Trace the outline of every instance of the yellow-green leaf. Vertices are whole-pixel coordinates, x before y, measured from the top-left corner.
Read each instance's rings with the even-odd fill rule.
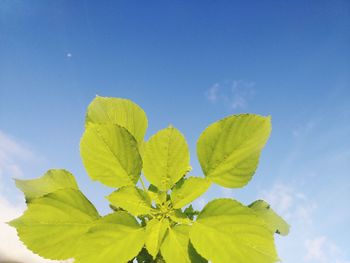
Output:
[[[81,140],[80,147],[81,156],[85,167],[89,175],[93,180],[97,180],[108,186],[115,187],[120,187],[128,185],[135,185],[138,180],[139,179],[142,167],[142,161],[137,148],[137,143],[132,135],[124,128],[118,125],[107,124],[105,125],[89,125],[85,131]]]
[[[274,243],[273,234],[266,226],[264,221],[260,218],[249,208],[244,206],[238,202],[231,199],[217,199],[207,204],[199,215],[196,221],[191,228],[190,235],[191,242],[200,255],[204,257],[209,261],[216,263],[249,262],[250,263],[270,263],[278,261]]]
[[[117,124],[125,128],[134,136],[138,143],[142,142],[146,132],[148,124],[147,117],[144,111],[136,104],[130,100],[126,99],[105,97],[96,96],[96,97],[91,103],[88,107],[86,118],[86,127],[91,123],[104,124]]]
[[[249,207],[255,211],[258,215],[260,217],[264,220],[269,229],[274,233],[280,234],[284,236],[288,235],[290,226],[289,227],[288,223],[273,210],[271,209],[269,204],[266,202],[262,200],[258,200],[249,205]]]
[[[257,167],[261,151],[268,139],[271,131],[271,123],[270,118],[252,114],[243,114],[239,115],[233,115],[212,124],[201,134],[197,144],[197,154],[203,171],[207,178],[220,185],[225,187],[236,188],[246,185],[251,179]]]
[[[206,192],[211,184],[212,183],[208,180],[204,178],[194,177],[190,177],[186,179],[185,178],[183,183],[179,185],[179,187],[175,186],[170,195],[173,205],[175,209],[184,207],[185,206],[193,201],[199,197]]]
[[[154,218],[147,223],[146,228],[146,241],[145,245],[148,252],[155,259],[159,251],[160,247],[162,243],[167,230],[169,226],[169,222],[167,219],[163,219],[159,220],[155,218]]]
[[[10,222],[9,224],[17,229],[18,235],[22,242],[31,250],[44,258],[62,260],[72,258],[75,254],[77,247],[77,242],[88,230],[99,217],[98,213],[94,207],[80,191],[72,189],[63,189],[32,200],[28,205],[28,208],[21,217]]]
[[[188,146],[184,137],[178,130],[172,127],[169,127],[160,131],[150,138],[150,140],[144,145],[143,154],[143,171],[146,178],[161,191],[165,191],[169,189],[188,172],[190,167],[189,162],[189,153]]]
[[[188,250],[189,242],[189,232],[190,226],[186,225],[177,225],[168,229],[167,233],[161,246],[161,253],[163,257],[167,263],[191,263]]]
[[[182,209],[178,209],[171,211],[169,214],[170,219],[174,221],[175,222],[182,224],[191,224],[192,222],[192,220],[187,217],[181,210]]]
[[[144,191],[134,186],[125,186],[110,194],[107,198],[114,206],[122,208],[130,213],[135,216],[141,215],[150,214],[152,210],[151,203],[150,199]]]
[[[189,255],[191,262],[192,263],[208,263],[208,261],[200,255],[198,253],[193,246],[191,242],[189,242],[189,248],[188,246]]]
[[[165,191],[159,191],[158,188],[151,184],[150,184],[148,189],[148,193],[152,200],[157,204],[161,204],[165,202],[167,198],[167,192]]]
[[[31,200],[49,193],[62,189],[69,188],[78,190],[78,186],[74,177],[71,173],[65,170],[61,169],[53,169],[47,171],[44,175],[37,179],[25,180],[15,179],[16,185],[24,194],[27,202],[30,202]]]
[[[137,222],[133,217],[125,212],[120,211],[109,215],[97,222],[82,238],[79,243],[79,247],[75,257],[75,263],[96,263],[101,262],[105,263],[126,262],[133,259],[139,252],[142,248],[145,242],[145,231]]]

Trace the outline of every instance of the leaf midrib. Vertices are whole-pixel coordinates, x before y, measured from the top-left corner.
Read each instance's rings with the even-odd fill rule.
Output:
[[[111,148],[105,140],[105,139],[96,127],[96,132],[94,127],[93,129],[93,132],[98,136],[105,145],[107,148],[115,158],[117,162],[123,170],[131,184],[133,184],[132,177],[132,175],[128,173],[126,169],[117,156],[113,151]],[[123,127],[119,125],[115,127],[121,127],[123,130]],[[115,128],[112,126],[111,126],[111,127]],[[118,124],[113,124],[116,125]]]

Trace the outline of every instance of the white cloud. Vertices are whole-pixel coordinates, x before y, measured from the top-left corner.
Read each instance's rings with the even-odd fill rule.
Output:
[[[339,262],[345,263],[349,263],[350,262],[341,258],[345,255],[344,254],[337,245],[336,245],[330,240],[325,236],[319,236],[312,239],[309,239],[304,242],[304,245],[306,249],[306,254],[303,261],[307,262],[324,263],[322,262],[329,263],[341,263]]]
[[[327,238],[324,236],[319,236],[321,237],[317,237],[311,240],[306,240],[305,242],[305,246],[307,250],[307,253],[305,257],[304,258],[305,261],[311,261],[316,260],[320,262],[327,262],[327,257],[326,257],[324,249]]]
[[[290,208],[293,203],[294,196],[293,189],[284,185],[280,184],[275,184],[271,190],[262,192],[262,197],[271,204],[274,208],[275,209],[281,213],[286,213]]]
[[[0,261],[5,261],[9,260],[19,262],[34,263],[38,263],[53,262],[51,261],[45,260],[34,254],[25,248],[25,247],[19,240],[15,229],[9,226],[5,223],[21,215],[24,209],[24,206],[17,206],[10,203],[7,199],[0,195],[0,231],[1,235],[0,250]]]
[[[212,103],[214,103],[218,101],[219,97],[219,83],[216,83],[210,87],[206,92],[205,94],[207,99]]]
[[[236,80],[228,81],[220,83],[216,83],[211,86],[205,93],[206,97],[210,103],[219,103],[224,104],[227,108],[231,110],[242,109],[246,108],[248,106],[248,102],[253,98],[255,92],[254,88],[256,83],[250,81]]]
[[[4,193],[7,188],[4,180],[10,177],[21,177],[23,173],[22,164],[24,162],[30,162],[41,158],[36,155],[30,149],[10,136],[1,131],[0,132],[0,261],[10,261],[32,263],[43,263],[54,262],[56,261],[45,260],[34,254],[26,248],[18,238],[15,229],[5,223],[21,215],[25,209],[24,202],[19,205],[16,205],[11,202],[8,197],[10,195],[14,196],[14,193]],[[23,198],[18,198],[19,200],[23,200]]]
[[[317,263],[350,263],[346,258],[345,251],[337,246],[335,242],[325,235],[317,227],[318,218],[315,217],[315,211],[318,207],[317,203],[309,198],[306,194],[297,190],[290,185],[286,185],[281,183],[275,183],[269,191],[262,191],[257,197],[267,201],[275,211],[283,217],[291,226],[290,234],[286,237],[282,237],[276,239],[279,252],[283,262],[290,263],[294,262]]]
[[[292,187],[281,184],[275,184],[270,191],[264,191],[260,194],[264,200],[270,203],[274,210],[278,211],[282,216],[289,220],[293,220],[299,222],[303,222],[304,225],[311,225],[313,218],[313,212],[317,207],[315,203],[307,198],[305,194],[297,191]]]
[[[35,159],[34,154],[28,149],[17,142],[11,137],[0,130],[0,176],[10,175],[13,177],[21,177],[23,174],[21,167],[18,164],[19,161],[27,160],[28,161]]]
[[[253,97],[254,93],[254,89],[255,83],[253,82],[249,82],[241,80],[236,80],[232,82],[232,98],[230,103],[232,103],[230,105],[232,109],[244,108],[247,106],[248,100],[249,100]]]

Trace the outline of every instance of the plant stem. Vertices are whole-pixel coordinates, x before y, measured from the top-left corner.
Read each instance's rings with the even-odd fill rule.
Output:
[[[144,191],[147,192],[147,190],[143,181],[142,177],[140,175],[140,180]]]

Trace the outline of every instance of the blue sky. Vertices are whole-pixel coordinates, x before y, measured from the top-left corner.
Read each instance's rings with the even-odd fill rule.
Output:
[[[225,190],[215,187],[195,204],[199,207],[206,201],[218,196],[229,196],[248,203],[258,198],[266,198],[290,223],[293,229],[287,238],[276,237],[281,259],[287,263],[303,262],[318,263],[349,263],[350,210],[347,205],[350,198],[350,5],[348,1],[100,1],[46,1],[0,0],[0,204],[1,222],[20,214],[24,207],[22,195],[14,188],[12,177],[33,178],[41,175],[49,168],[66,168],[75,174],[81,188],[103,213],[107,213],[107,203],[102,197],[112,190],[89,180],[80,160],[78,145],[82,133],[86,107],[95,95],[130,98],[147,111],[149,122],[147,137],[171,123],[185,134],[191,149],[192,174],[201,175],[195,152],[196,141],[202,130],[211,123],[228,115],[244,112],[272,115],[273,129],[272,135],[263,153],[258,171],[249,185],[243,189]],[[2,224],[0,228],[0,259],[31,259],[33,263],[45,262],[27,253],[16,240],[13,231]]]

